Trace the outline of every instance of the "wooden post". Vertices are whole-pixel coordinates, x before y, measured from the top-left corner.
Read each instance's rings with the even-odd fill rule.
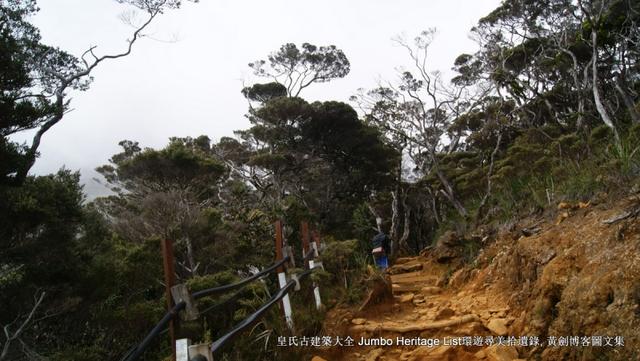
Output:
[[[171,286],[171,291],[174,304],[177,304],[181,302],[185,302],[186,306],[184,311],[180,313],[180,319],[184,321],[193,321],[198,319],[200,315],[192,295],[186,285],[187,284],[178,284],[172,287]]]
[[[276,257],[276,261],[279,261],[283,259],[283,241],[282,222],[279,220],[275,222],[275,239]],[[293,330],[294,324],[293,326],[292,312],[290,300],[288,294],[282,298],[281,303],[284,313],[286,323],[290,330]],[[276,271],[277,271],[279,286],[280,288],[284,288],[287,282],[283,266],[279,266]]]
[[[320,237],[319,233],[315,227],[314,228],[311,232],[311,234],[314,244],[315,242],[318,250],[320,249]],[[317,254],[316,256],[318,256]]]
[[[165,289],[166,294],[167,310],[171,310],[173,307],[173,300],[171,290],[175,283],[174,257],[173,250],[173,245],[172,241],[168,239],[165,239],[161,241],[162,254],[163,258]],[[169,333],[172,350],[172,360],[176,361],[176,355],[175,320],[171,320],[169,324]]]

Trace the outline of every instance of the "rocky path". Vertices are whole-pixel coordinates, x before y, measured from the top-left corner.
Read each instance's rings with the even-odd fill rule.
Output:
[[[510,324],[515,320],[504,300],[496,296],[484,285],[467,282],[462,289],[455,287],[457,274],[447,276],[446,266],[432,263],[421,257],[400,259],[389,271],[392,282],[393,300],[355,314],[350,313],[330,315],[343,325],[349,323],[343,330],[354,339],[354,346],[333,347],[321,356],[315,356],[313,361],[357,360],[370,361],[400,360],[405,361],[467,360],[506,361],[521,360],[515,347],[496,344],[508,341]],[[368,345],[358,345],[362,341]]]

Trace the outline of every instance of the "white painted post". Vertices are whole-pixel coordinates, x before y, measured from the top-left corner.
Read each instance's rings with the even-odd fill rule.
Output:
[[[313,255],[308,261],[309,270],[315,268],[315,258],[318,257],[318,249],[315,240],[311,240],[311,237],[308,222],[304,221],[301,223],[301,227],[303,250],[303,258],[309,250],[309,247],[312,247],[313,251]],[[316,282],[313,282],[313,289],[316,306],[317,309],[321,309],[322,305],[320,295],[319,288]]]
[[[180,339],[176,340],[176,361],[189,361],[189,354],[188,350],[190,345],[191,345],[191,341],[188,339]]]
[[[322,303],[320,294],[319,287],[316,282],[313,283],[314,289],[314,294],[316,305],[316,307],[319,311],[322,307]],[[311,246],[314,250],[314,256],[313,258],[309,260],[309,266],[311,270],[315,267],[315,263],[314,258],[318,257],[319,255],[317,246],[316,242],[311,242]]]
[[[294,324],[293,325],[292,310],[289,295],[287,294],[282,298],[282,302],[284,310],[285,318],[287,325],[289,329],[293,330]],[[278,274],[278,279],[280,288],[284,288],[287,283],[285,273],[280,271]]]
[[[282,223],[278,220],[275,224],[275,231],[276,261],[283,259],[283,240]],[[294,327],[292,315],[291,303],[290,302],[289,296],[288,294],[283,297],[282,301],[282,305],[285,317],[285,321],[289,329],[293,331]],[[286,277],[284,271],[284,267],[280,266],[277,270],[279,286],[281,289],[284,288],[287,283]]]

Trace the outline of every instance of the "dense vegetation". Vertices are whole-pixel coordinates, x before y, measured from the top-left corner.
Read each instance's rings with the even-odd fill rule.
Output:
[[[402,71],[399,83],[357,92],[350,104],[334,101],[308,103],[303,97],[305,88],[348,75],[351,66],[343,51],[333,46],[286,44],[265,59],[248,64],[258,77],[270,80],[240,90],[250,105],[247,114],[252,126],[215,142],[208,137],[172,138],[164,149],[142,148],[136,141],[121,141],[122,150],[99,169],[114,193],[87,203],[77,173],[65,169],[48,176],[26,175],[35,161],[41,136],[63,118],[69,91],[88,89],[91,70],[100,63],[129,53],[88,59],[92,49],[79,58],[41,43],[38,31],[27,19],[36,11],[35,1],[0,1],[0,324],[7,331],[0,336],[0,360],[117,360],[162,316],[164,307],[159,239],[174,239],[178,279],[196,290],[229,282],[273,261],[272,222],[279,217],[289,224],[287,238],[298,247],[297,224],[304,219],[315,222],[329,244],[327,261],[330,305],[354,297],[336,285],[358,281],[352,270],[365,264],[377,217],[393,239],[393,255],[418,252],[446,229],[462,230],[508,221],[566,199],[579,200],[640,186],[640,108],[640,3],[629,0],[548,0],[540,1],[506,0],[471,29],[479,45],[479,52],[460,55],[452,66],[457,75],[449,82],[429,67],[428,50],[434,31],[421,32],[413,41],[397,38],[416,67]],[[259,306],[275,286],[271,281],[251,287],[199,321],[182,325],[180,334],[198,340],[211,339]],[[273,359],[279,350],[273,345],[281,327],[277,314],[269,316],[242,343],[254,345],[225,350],[229,359]],[[149,13],[149,21],[179,2],[127,1]],[[10,139],[14,133],[36,129],[33,145],[18,144]],[[311,317],[298,332],[316,332],[320,315],[308,311]],[[168,353],[164,343],[146,355],[150,361]],[[203,310],[220,300],[204,299]]]

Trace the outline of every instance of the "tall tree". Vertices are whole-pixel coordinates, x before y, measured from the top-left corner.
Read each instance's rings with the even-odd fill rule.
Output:
[[[139,24],[130,24],[135,28],[122,52],[102,55],[98,54],[95,46],[90,47],[78,58],[60,49],[43,44],[38,29],[28,22],[28,18],[37,12],[36,0],[15,2],[3,0],[0,4],[0,152],[8,161],[3,163],[2,182],[22,183],[35,162],[40,144],[45,133],[62,120],[70,105],[69,93],[74,90],[87,90],[92,79],[90,74],[102,63],[128,56],[132,51],[135,43],[145,36],[144,32],[156,17],[168,9],[178,8],[181,3],[177,0],[116,0],[121,3],[130,5],[145,13],[146,18]],[[36,129],[31,145],[21,146],[9,140],[9,136],[27,130]]]
[[[281,46],[279,50],[269,55],[267,60],[259,60],[249,64],[256,75],[269,78],[284,85],[289,97],[298,97],[303,90],[314,83],[327,82],[333,79],[346,77],[350,70],[350,64],[343,51],[333,45],[327,46],[317,46],[307,43],[303,43],[300,50],[294,43],[288,43]]]
[[[173,138],[167,147],[159,151],[151,149],[142,150],[136,142],[122,141],[123,152],[112,157],[110,165],[101,166],[98,170],[110,184],[116,195],[97,200],[101,209],[110,221],[114,230],[124,239],[137,244],[156,237],[175,240],[180,250],[179,264],[183,267],[181,273],[190,276],[196,275],[199,267],[194,251],[194,243],[205,235],[204,230],[211,226],[206,212],[215,206],[220,182],[226,171],[225,167],[214,159],[210,153],[208,137],[201,137],[194,140],[190,138],[185,139]],[[203,241],[197,242],[202,245]]]

